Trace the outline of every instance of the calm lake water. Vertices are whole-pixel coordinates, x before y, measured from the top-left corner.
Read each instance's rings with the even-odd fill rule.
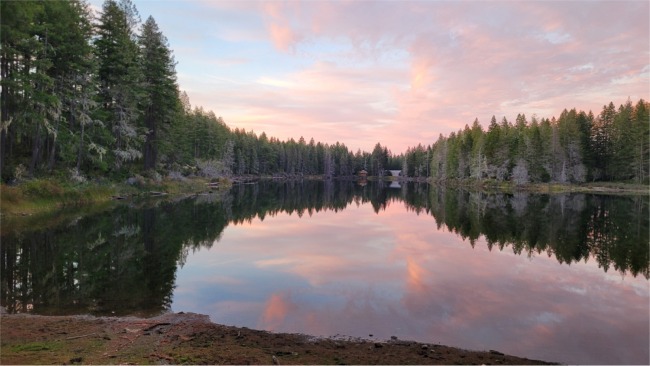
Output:
[[[261,182],[237,186],[224,196],[204,195],[175,202],[133,203],[96,213],[69,212],[25,226],[2,224],[2,304],[11,312],[30,312],[44,314],[155,315],[167,310],[209,314],[213,322],[250,328],[325,336],[348,336],[380,339],[399,338],[479,350],[493,349],[520,356],[567,363],[596,364],[648,364],[650,339],[649,270],[649,201],[647,196],[492,194],[440,189],[426,184],[369,184],[361,187],[353,182],[308,182],[300,183]]]

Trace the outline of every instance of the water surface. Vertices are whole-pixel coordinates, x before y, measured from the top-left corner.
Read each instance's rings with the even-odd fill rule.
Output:
[[[341,335],[380,339],[401,338],[481,350],[495,349],[520,356],[568,363],[647,364],[649,360],[648,197],[622,197],[575,194],[552,195],[473,193],[412,184],[395,189],[377,184],[359,186],[351,182],[278,183],[262,182],[236,187],[224,197],[205,196],[144,207],[123,207],[97,215],[75,217],[65,223],[31,231],[3,230],[2,260],[2,304],[11,310],[52,314],[75,313],[152,315],[166,310],[207,313],[214,322],[260,329],[328,336]]]

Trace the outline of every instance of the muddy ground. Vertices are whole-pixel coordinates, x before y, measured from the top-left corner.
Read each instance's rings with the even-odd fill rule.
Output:
[[[200,364],[451,364],[548,364],[540,361],[506,355],[494,350],[480,352],[464,350],[440,345],[418,343],[394,339],[384,342],[360,339],[318,338],[296,334],[279,334],[220,325],[209,322],[208,316],[188,313],[170,314],[152,318],[123,318],[80,316],[44,316],[20,314],[10,315],[4,313],[0,319],[0,364]]]

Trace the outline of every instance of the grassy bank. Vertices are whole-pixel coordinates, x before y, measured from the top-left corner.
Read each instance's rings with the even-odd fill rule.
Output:
[[[482,180],[484,181],[470,180],[449,180],[439,181],[420,179],[401,178],[400,180],[426,182],[447,187],[490,192],[502,192],[507,193],[524,192],[546,194],[569,193],[617,194],[650,194],[650,186],[642,184],[623,182],[592,182],[579,184],[545,183],[531,183],[518,185],[512,182],[506,181]]]
[[[649,186],[640,184],[617,182],[595,182],[579,184],[543,183],[521,185],[517,185],[510,182],[500,183],[490,183],[486,184],[486,188],[491,188],[510,193],[519,192],[525,192],[549,194],[564,193],[582,193],[605,194],[632,194],[636,195],[649,193]]]
[[[168,180],[164,179],[159,181],[138,177],[127,183],[119,183],[106,181],[75,183],[68,181],[51,178],[47,179],[36,179],[9,186],[5,184],[0,185],[0,210],[3,216],[28,216],[47,213],[70,207],[106,204],[114,200],[155,195],[168,195],[187,194],[219,189],[228,189],[232,183],[226,179],[212,181],[202,178],[196,178],[180,180]]]
[[[67,206],[82,205],[92,203],[100,203],[109,201],[116,191],[114,186],[103,184],[73,184],[52,179],[41,179],[29,181],[13,186],[3,184],[0,188],[0,205],[3,215],[32,215],[37,213],[50,211],[62,208]]]

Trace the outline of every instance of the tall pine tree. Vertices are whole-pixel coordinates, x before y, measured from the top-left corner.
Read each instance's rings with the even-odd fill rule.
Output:
[[[139,41],[140,51],[142,59],[143,91],[142,107],[143,113],[143,123],[146,130],[146,137],[144,145],[144,169],[155,169],[161,141],[165,141],[164,133],[168,131],[168,127],[177,117],[181,107],[176,79],[175,64],[172,54],[168,46],[167,40],[159,29],[153,17],[150,16],[143,25]]]
[[[110,136],[106,136],[111,145],[114,168],[118,169],[125,164],[141,158],[142,154],[140,150],[144,137],[137,124],[140,113],[138,106],[142,96],[142,79],[136,35],[133,29],[138,20],[137,12],[131,3],[127,0],[118,3],[113,0],[108,0],[104,3],[102,12],[97,29],[97,37],[95,41],[95,45],[98,62],[98,74],[100,85],[100,92],[101,112],[98,118],[105,121],[110,129]]]

